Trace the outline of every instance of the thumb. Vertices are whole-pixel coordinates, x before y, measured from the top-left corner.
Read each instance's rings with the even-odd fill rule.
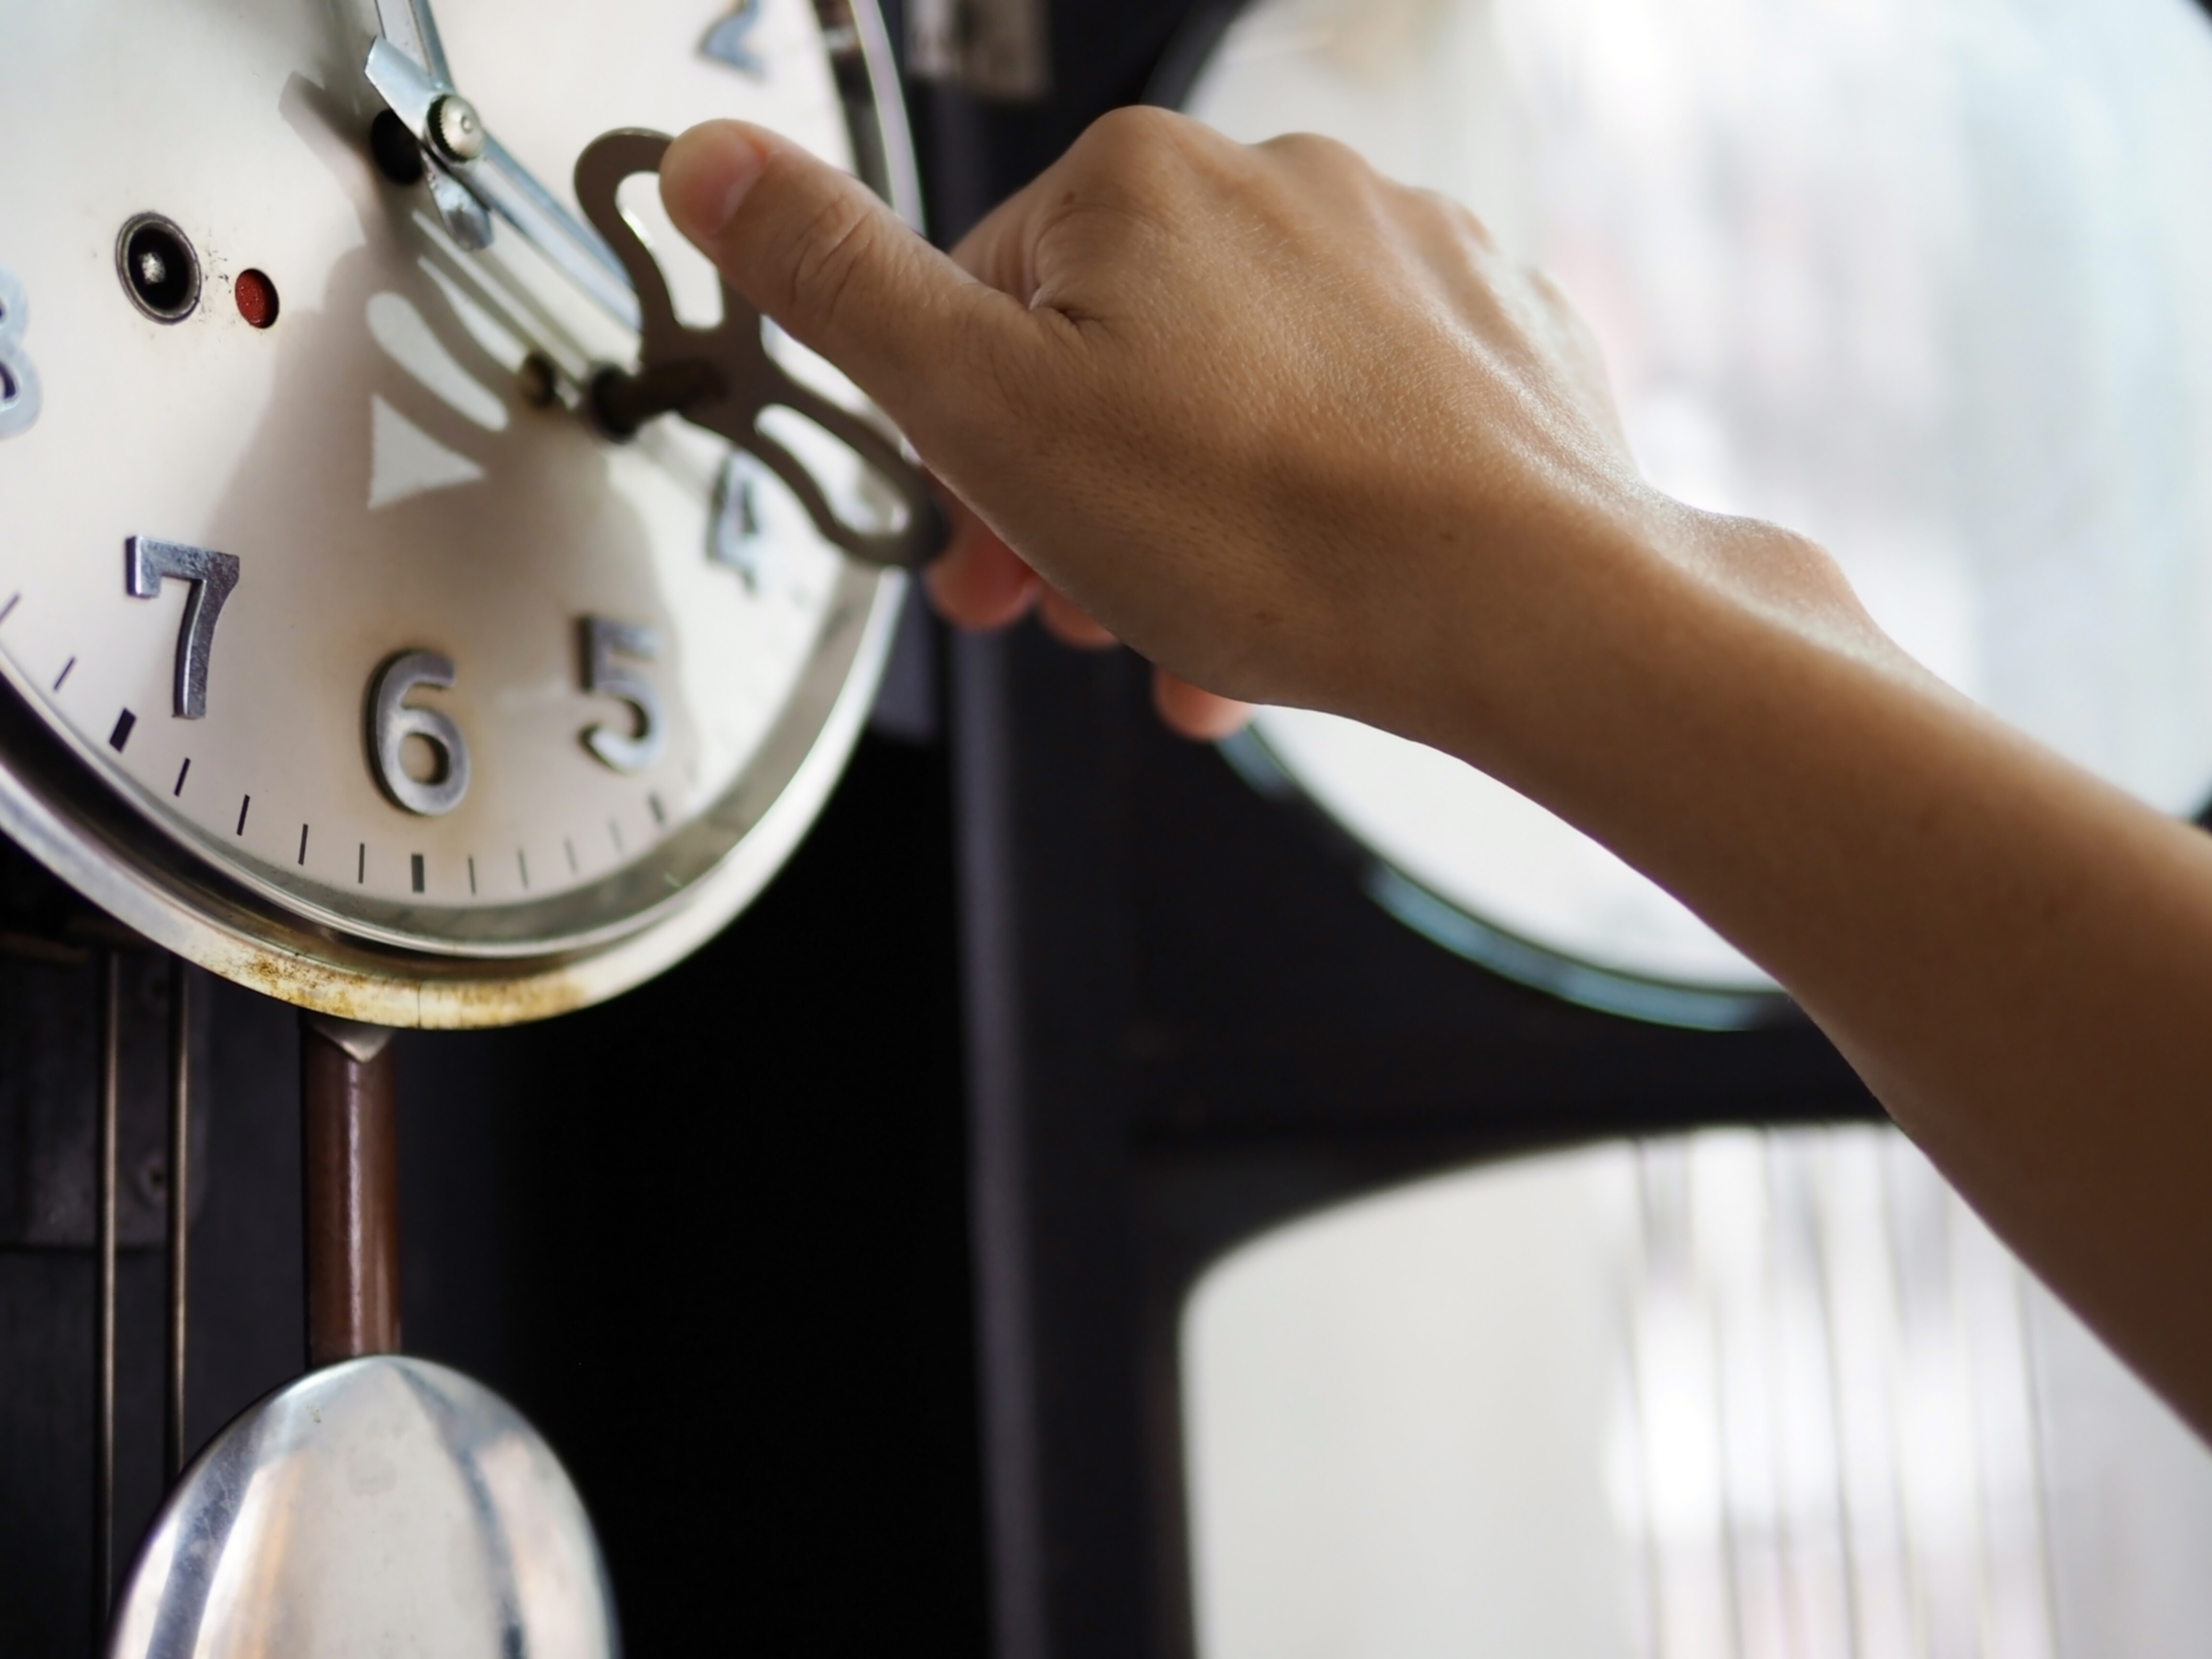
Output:
[[[724,119],[696,125],[672,143],[659,168],[662,198],[674,224],[707,254],[738,295],[801,343],[831,361],[912,435],[908,417],[940,403],[975,370],[977,353],[1000,347],[1025,319],[1019,307],[975,281],[900,221],[865,185],[764,128]]]

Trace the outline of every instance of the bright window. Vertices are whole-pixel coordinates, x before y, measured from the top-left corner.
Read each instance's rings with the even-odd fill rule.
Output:
[[[2212,1455],[2017,1264],[1901,1134],[1868,1126],[1792,1131],[1729,1130],[1550,1154],[1430,1180],[1289,1224],[1218,1263],[1189,1299],[1182,1328],[1183,1398],[1200,1659],[2195,1659],[2212,1626]]]

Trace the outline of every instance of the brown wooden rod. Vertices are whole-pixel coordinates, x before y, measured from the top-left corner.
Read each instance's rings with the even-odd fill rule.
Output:
[[[397,1352],[400,1345],[395,1089],[389,1030],[309,1013],[301,1024],[307,1355],[311,1369],[368,1354]]]

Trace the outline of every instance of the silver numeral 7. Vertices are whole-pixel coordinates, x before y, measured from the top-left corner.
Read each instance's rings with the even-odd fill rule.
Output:
[[[164,578],[185,580],[191,585],[177,645],[174,680],[174,714],[183,719],[199,719],[205,714],[208,677],[214,634],[223,606],[240,580],[240,566],[236,556],[134,535],[125,541],[125,586],[131,596],[149,599],[158,596]]]

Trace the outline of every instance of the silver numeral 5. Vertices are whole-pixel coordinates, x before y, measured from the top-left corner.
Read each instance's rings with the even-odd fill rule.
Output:
[[[39,377],[22,345],[28,322],[27,300],[19,281],[4,267],[0,267],[0,439],[15,436],[28,429],[37,420],[41,408]]]
[[[649,682],[619,659],[624,658],[649,662],[659,656],[659,641],[651,629],[589,616],[581,623],[585,690],[629,702],[635,714],[635,732],[626,734],[601,725],[592,725],[580,734],[586,747],[601,762],[618,772],[635,772],[650,766],[659,758],[665,744],[665,725],[660,699]]]
[[[461,803],[471,778],[466,744],[455,723],[440,709],[407,705],[404,699],[418,687],[448,689],[456,682],[455,667],[450,659],[429,651],[415,650],[398,654],[385,665],[373,681],[369,702],[369,733],[372,768],[386,794],[404,810],[424,817],[448,813]],[[410,737],[422,738],[433,750],[431,775],[420,779],[405,768],[405,742]]]

